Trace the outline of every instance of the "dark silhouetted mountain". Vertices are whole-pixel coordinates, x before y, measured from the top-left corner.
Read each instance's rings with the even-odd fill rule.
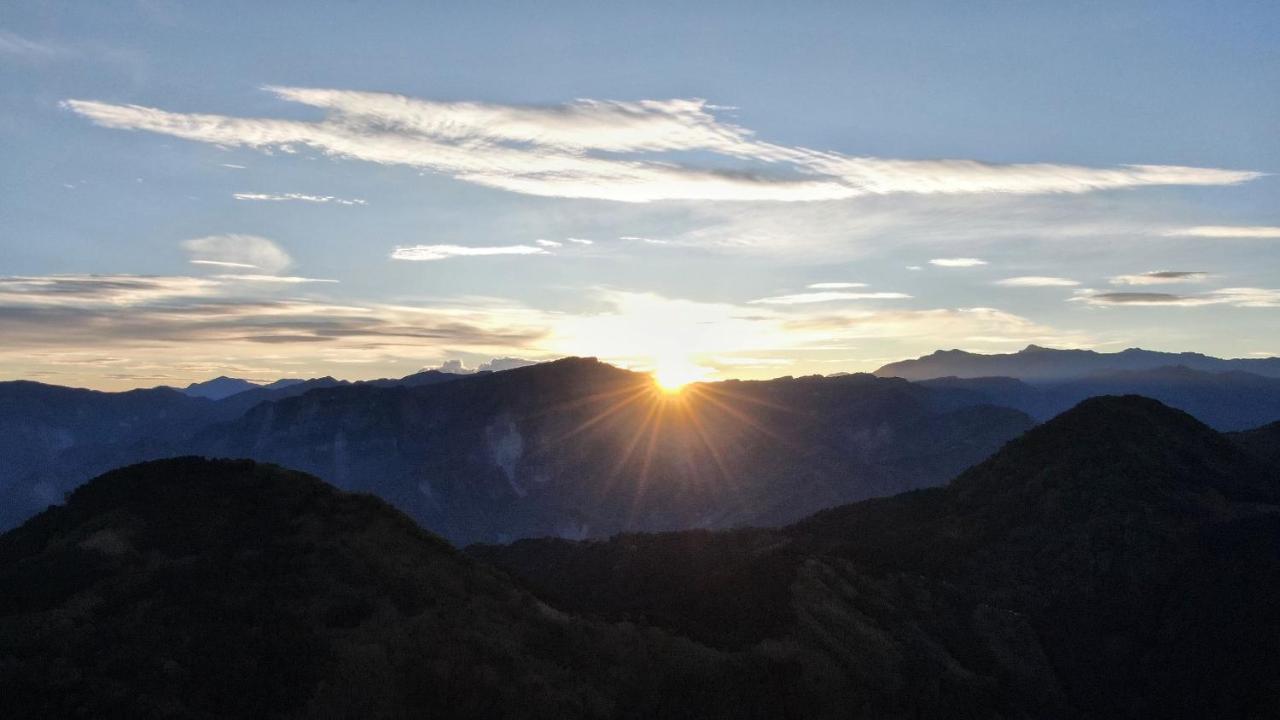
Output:
[[[795,694],[786,683],[802,670],[791,658],[746,657],[713,650],[653,629],[582,620],[554,610],[516,587],[506,576],[456,551],[377,498],[344,494],[307,475],[250,462],[181,458],[115,470],[74,491],[66,505],[48,510],[0,538],[0,687],[6,719],[85,717],[262,718],[266,717],[433,718],[768,717]]]
[[[263,387],[259,384],[242,379],[222,376],[204,382],[192,383],[180,391],[188,396],[205,398],[213,400],[220,400],[242,392]]]
[[[1108,372],[1073,379],[1030,383],[1010,378],[963,378],[949,377],[920,381],[926,386],[970,393],[973,402],[984,402],[1018,409],[1038,420],[1047,420],[1087,398],[1103,395],[1138,394],[1155,399],[1189,413],[1220,431],[1231,431],[1251,428],[1280,419],[1280,378],[1265,377],[1245,372],[1207,372],[1179,366]]]
[[[439,370],[431,369],[422,371],[397,379],[385,379],[369,381],[360,384],[365,384],[380,387],[396,387],[400,386],[415,387],[451,382],[465,376],[461,374],[445,372]]]
[[[844,502],[940,483],[984,457],[1031,425],[1021,412],[968,402],[960,395],[867,375],[698,384],[675,396],[660,392],[649,377],[588,359],[568,359],[496,373],[462,376],[443,384],[384,387],[368,384],[328,388],[252,408],[240,419],[203,430],[185,450],[205,455],[254,458],[308,471],[345,489],[375,493],[454,542],[492,541],[529,536],[602,537],[618,532],[784,523]]]
[[[644,621],[725,649],[793,648],[833,694],[859,698],[848,713],[864,717],[1129,717],[1133,718],[1274,717],[1280,714],[1280,612],[1280,472],[1187,414],[1144,397],[1093,398],[1022,436],[948,485],[828,510],[782,530],[620,536],[607,541],[526,540],[507,546],[477,546],[471,552],[521,577],[541,598],[568,610],[605,619]]]
[[[1265,426],[1246,431],[1231,433],[1228,436],[1247,452],[1256,458],[1267,464],[1280,473],[1280,421]]]
[[[1222,359],[1195,353],[1166,353],[1133,348],[1115,353],[1101,353],[1090,350],[1060,350],[1030,345],[1019,352],[1007,354],[978,354],[957,350],[940,350],[921,358],[890,363],[876,370],[874,374],[883,377],[900,377],[910,380],[923,380],[949,377],[970,378],[1009,377],[1032,382],[1058,381],[1096,374],[1123,371],[1151,370],[1169,366],[1182,366],[1194,370],[1216,373],[1236,371],[1280,379],[1280,358]]]

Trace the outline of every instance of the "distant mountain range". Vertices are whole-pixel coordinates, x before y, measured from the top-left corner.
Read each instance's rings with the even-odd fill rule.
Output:
[[[780,529],[621,535],[606,541],[529,540],[459,553],[377,499],[340,493],[309,476],[247,461],[165,460],[113,471],[77,489],[64,507],[53,508],[0,538],[0,683],[7,717],[443,717],[634,718],[1275,717],[1280,711],[1280,614],[1280,471],[1275,426],[1229,437],[1153,400],[1134,396],[1094,398],[1023,435],[946,486],[838,507]],[[577,361],[507,375],[475,401],[477,417],[505,383],[536,393],[529,376],[560,388],[561,374],[606,383],[618,371]],[[374,389],[372,405],[388,415],[417,412],[421,430],[437,422],[467,427],[468,417],[413,403],[413,390]],[[751,385],[753,402],[819,397],[837,386],[798,382]],[[889,405],[937,392],[893,380],[851,379]],[[316,395],[353,403],[345,386],[283,401],[286,407]],[[299,420],[314,408],[309,401],[281,414]],[[438,387],[461,393],[462,382]]]
[[[0,528],[13,527],[98,473],[135,462],[187,454],[253,458],[308,471],[342,488],[376,494],[457,544],[540,536],[601,537],[627,532],[785,524],[819,510],[852,501],[937,485],[990,455],[1004,443],[1085,398],[1103,394],[1142,393],[1186,410],[1220,430],[1246,430],[1280,419],[1280,380],[1241,372],[1213,373],[1180,368],[1114,372],[1075,380],[1031,383],[1009,378],[944,378],[915,383],[863,374],[695,384],[676,396],[658,392],[648,377],[589,359],[568,359],[504,371],[455,374],[430,369],[404,378],[353,383],[327,378],[249,389],[215,401],[164,388],[110,394],[23,382],[0,384]]]
[[[1280,379],[1280,358],[1222,359],[1195,353],[1166,353],[1133,348],[1114,353],[1101,353],[1091,350],[1053,349],[1030,345],[1019,352],[1006,354],[977,354],[959,350],[940,350],[921,358],[890,363],[873,372],[878,376],[922,380],[947,377],[971,378],[1009,377],[1029,382],[1059,381],[1086,377],[1101,373],[1153,370],[1164,367],[1177,366],[1210,373],[1243,372]]]

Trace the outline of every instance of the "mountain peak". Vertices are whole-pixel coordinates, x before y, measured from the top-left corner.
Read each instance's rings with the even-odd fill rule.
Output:
[[[958,477],[952,485],[964,495],[1004,492],[1013,484],[1035,494],[1087,491],[1089,495],[1105,496],[1159,493],[1216,491],[1229,500],[1274,502],[1280,499],[1280,489],[1270,482],[1262,467],[1240,452],[1230,440],[1186,413],[1141,395],[1091,397],[1006,445],[999,453]],[[1076,489],[1063,490],[1069,484]]]

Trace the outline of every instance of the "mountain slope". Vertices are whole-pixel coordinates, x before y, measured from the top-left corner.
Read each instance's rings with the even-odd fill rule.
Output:
[[[829,510],[783,530],[711,535],[627,536],[596,544],[528,540],[509,546],[480,546],[471,552],[520,576],[539,594],[582,612],[613,618],[638,617],[723,647],[792,641],[830,658],[838,676],[884,708],[942,718],[941,699],[1008,715],[1035,717],[1268,717],[1280,712],[1280,692],[1271,680],[1280,669],[1280,617],[1273,611],[1280,594],[1280,474],[1191,417],[1143,397],[1095,398],[1031,431],[945,486]],[[773,618],[756,630],[736,622],[753,617]],[[675,555],[662,549],[683,546],[697,549]]]
[[[1005,354],[978,354],[957,350],[940,350],[920,358],[890,363],[873,372],[880,377],[900,377],[910,380],[921,380],[946,377],[977,378],[1003,376],[1029,381],[1042,382],[1078,378],[1097,373],[1153,369],[1170,366],[1181,366],[1196,370],[1216,373],[1234,371],[1246,372],[1280,379],[1280,358],[1222,359],[1195,353],[1168,353],[1132,348],[1116,353],[1101,353],[1090,350],[1061,350],[1030,345],[1019,352]]]
[[[743,696],[766,702],[775,690],[767,675],[734,657],[653,631],[579,620],[545,606],[514,586],[505,576],[457,552],[375,498],[343,494],[306,475],[249,462],[183,458],[139,465],[109,473],[76,490],[65,507],[53,508],[0,539],[0,683],[7,718],[86,717],[584,717],[721,716],[716,701]]]
[[[249,390],[264,387],[259,384],[242,379],[225,376],[220,376],[207,381],[192,383],[180,390],[183,394],[193,397],[200,397],[212,400],[220,400]]]

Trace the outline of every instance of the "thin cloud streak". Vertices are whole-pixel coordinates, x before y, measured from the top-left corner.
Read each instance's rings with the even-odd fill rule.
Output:
[[[966,268],[987,265],[987,261],[975,258],[937,258],[927,261],[932,265],[939,267],[952,268]]]
[[[1201,271],[1153,271],[1137,274],[1120,275],[1109,278],[1109,282],[1114,285],[1142,286],[1189,283],[1201,282],[1208,278],[1208,273]]]
[[[1007,287],[1071,287],[1081,285],[1078,281],[1067,278],[1047,276],[1018,276],[995,281],[995,285]]]
[[[1280,308],[1280,289],[1248,288],[1224,288],[1217,290],[1191,295],[1153,292],[1112,292],[1080,291],[1079,295],[1071,300],[1097,306],[1176,307],[1199,307],[1217,305],[1225,305],[1242,308]]]
[[[826,291],[824,292],[804,293],[762,298],[749,301],[749,304],[780,305],[793,305],[855,300],[878,300],[911,299],[910,295],[898,292],[854,292]]]
[[[1183,236],[1224,239],[1238,238],[1247,239],[1263,239],[1280,238],[1280,227],[1274,226],[1196,226],[1165,232],[1169,236]]]
[[[367,201],[360,198],[348,199],[331,196],[321,196],[298,193],[233,193],[233,197],[237,200],[250,201],[266,201],[270,202],[297,201],[322,204],[329,203],[351,206],[362,205],[367,205]]]
[[[546,255],[550,254],[544,247],[521,245],[478,247],[451,245],[417,245],[413,246],[395,248],[390,257],[395,260],[412,261],[435,261],[458,257],[475,257],[509,255]]]

